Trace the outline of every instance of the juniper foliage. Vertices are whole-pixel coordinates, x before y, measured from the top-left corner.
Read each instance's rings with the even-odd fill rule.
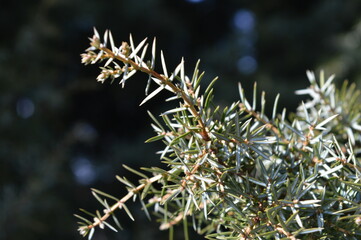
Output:
[[[222,109],[213,102],[213,86],[217,77],[205,88],[201,84],[204,73],[199,71],[199,61],[191,76],[187,76],[183,59],[173,71],[169,71],[162,51],[157,55],[155,38],[150,48],[146,39],[136,45],[132,38],[117,47],[110,31],[106,31],[102,38],[94,28],[94,35],[90,40],[90,46],[82,56],[82,64],[104,63],[97,80],[101,82],[118,80],[122,87],[136,72],[142,72],[149,76],[143,104],[165,89],[174,95],[166,101],[176,101],[178,105],[157,117],[149,113],[156,135],[145,142],[162,141],[165,147],[159,153],[165,168],[142,168],[140,172],[127,166],[123,167],[142,178],[137,185],[122,177],[116,177],[128,189],[128,194],[120,198],[108,194],[96,189],[91,189],[94,196],[101,204],[104,210],[93,213],[81,210],[87,217],[76,215],[80,220],[79,233],[91,239],[96,228],[108,227],[114,231],[121,227],[115,215],[116,211],[123,210],[133,219],[132,215],[126,205],[128,200],[139,200],[145,213],[150,219],[152,214],[161,221],[160,230],[170,229],[171,240],[174,225],[183,224],[185,239],[189,239],[188,226],[192,226],[195,232],[209,239],[361,239],[361,209],[361,165],[359,156],[361,152],[360,93],[353,84],[346,82],[338,89],[333,82],[334,76],[326,78],[322,72],[317,80],[313,72],[306,71],[311,86],[295,93],[309,95],[309,100],[301,103],[296,112],[292,114],[277,109],[278,95],[271,106],[272,116],[266,116],[265,92],[257,97],[257,84],[254,85],[253,98],[249,102],[240,83],[239,86],[240,100]],[[160,56],[161,72],[155,72],[156,56]],[[149,94],[152,84],[157,87]]]

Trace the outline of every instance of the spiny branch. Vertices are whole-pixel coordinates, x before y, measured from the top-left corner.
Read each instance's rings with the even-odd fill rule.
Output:
[[[121,54],[117,54],[113,52],[113,51],[102,44],[99,43],[101,39],[98,39],[97,35],[94,35],[92,39],[91,46],[96,48],[101,51],[107,54],[104,58],[112,59],[116,59],[122,62],[126,65],[130,65],[134,69],[145,73],[161,81],[161,83],[169,87],[176,95],[180,95],[184,101],[186,107],[188,107],[193,116],[196,118],[201,129],[200,133],[204,141],[208,141],[211,139],[207,130],[206,126],[201,117],[198,110],[196,109],[195,105],[187,95],[184,90],[180,88],[171,82],[169,78],[155,71],[151,68],[146,65],[142,60],[139,64],[126,56],[130,53],[125,55]],[[85,58],[86,56],[82,58]]]
[[[135,195],[143,189],[144,189],[147,184],[150,184],[155,182],[161,179],[162,178],[162,174],[160,174],[148,179],[147,178],[147,183],[145,183],[141,184],[129,191],[127,195],[126,195],[122,198],[110,208],[101,218],[97,218],[97,220],[92,223],[93,224],[87,226],[88,229],[91,229],[97,226],[98,226],[104,222],[113,214],[115,210],[122,207],[122,205]]]

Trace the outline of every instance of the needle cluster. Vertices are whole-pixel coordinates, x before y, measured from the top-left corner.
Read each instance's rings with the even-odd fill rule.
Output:
[[[162,91],[169,91],[174,95],[166,101],[176,101],[178,106],[155,116],[149,113],[155,134],[145,142],[160,141],[164,142],[164,149],[158,152],[164,168],[143,168],[138,171],[127,166],[123,167],[142,178],[135,184],[123,177],[116,177],[128,189],[128,194],[119,198],[92,188],[93,195],[101,204],[103,209],[94,213],[81,209],[87,217],[76,215],[80,220],[79,232],[91,239],[95,229],[107,227],[115,231],[121,227],[116,216],[117,211],[124,211],[134,219],[126,204],[129,200],[139,200],[145,213],[150,219],[152,215],[161,221],[160,230],[170,230],[169,238],[173,239],[173,226],[180,224],[184,226],[185,239],[189,239],[188,227],[209,239],[361,239],[361,164],[359,156],[361,149],[360,92],[346,81],[340,89],[336,89],[332,76],[326,79],[323,72],[317,80],[313,72],[306,72],[311,86],[295,93],[309,95],[309,100],[301,104],[295,113],[288,115],[285,109],[279,112],[277,108],[279,96],[272,102],[272,116],[265,116],[266,103],[264,91],[259,98],[255,83],[252,101],[248,101],[239,83],[240,100],[223,109],[213,102],[213,86],[217,77],[204,89],[202,83],[204,73],[200,72],[198,62],[191,76],[187,76],[183,59],[174,70],[169,71],[162,51],[157,55],[155,39],[148,52],[147,38],[136,45],[130,35],[129,41],[116,45],[110,31],[106,31],[103,37],[94,29],[94,35],[90,40],[90,47],[81,55],[83,64],[102,64],[101,72],[97,78],[100,83],[118,81],[123,86],[136,72],[143,72],[149,77],[143,104]],[[160,56],[161,72],[155,71],[156,56]]]

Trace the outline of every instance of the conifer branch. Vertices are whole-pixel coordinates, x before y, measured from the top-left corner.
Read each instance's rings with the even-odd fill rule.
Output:
[[[181,88],[172,83],[169,78],[164,75],[157,72],[148,65],[143,62],[142,60],[138,63],[129,58],[130,56],[130,52],[128,52],[128,43],[124,42],[122,44],[122,50],[124,54],[119,53],[119,50],[115,52],[112,50],[106,47],[106,43],[102,43],[96,30],[95,29],[95,33],[91,41],[91,46],[85,54],[82,54],[82,62],[86,64],[90,63],[94,64],[98,60],[103,60],[108,59],[112,61],[115,59],[118,60],[126,65],[130,65],[128,71],[134,70],[143,72],[154,78],[158,79],[162,84],[167,86],[171,89],[173,93],[177,95],[179,94],[184,101],[186,106],[198,122],[201,129],[200,133],[202,137],[205,141],[209,141],[211,139],[207,130],[206,126],[194,104],[185,91]],[[92,51],[96,49],[100,51],[96,58],[93,53]],[[98,77],[98,81],[105,81],[105,76]],[[137,55],[132,56],[136,59],[137,56],[140,59]],[[106,76],[106,77],[116,77],[114,76]],[[119,75],[119,71],[115,72]],[[183,65],[183,59],[181,63]],[[115,49],[114,45],[112,48]]]
[[[137,186],[130,190],[129,190],[128,194],[123,197],[108,209],[106,209],[105,214],[100,217],[95,218],[95,220],[93,223],[86,226],[82,226],[78,229],[82,235],[86,235],[89,230],[98,226],[99,226],[109,218],[117,209],[121,209],[124,204],[136,194],[137,194],[146,187],[146,183],[144,183]],[[151,184],[157,181],[162,178],[162,174],[159,174],[155,176],[146,180],[147,184]]]
[[[124,166],[129,171],[141,177],[137,186],[124,178],[116,177],[128,188],[128,194],[120,199],[95,189],[92,194],[104,207],[104,215],[97,210],[95,214],[82,210],[94,220],[75,215],[81,220],[79,230],[82,235],[92,237],[96,227],[102,228],[106,226],[115,231],[118,230],[107,222],[111,216],[117,226],[121,227],[114,213],[122,207],[132,220],[133,217],[124,203],[137,196],[146,214],[150,218],[148,208],[154,205],[154,211],[162,223],[160,229],[169,229],[172,236],[174,225],[183,223],[185,236],[188,236],[188,221],[190,216],[198,234],[205,234],[207,239],[288,239],[307,238],[318,239],[332,237],[336,239],[357,239],[361,234],[360,228],[361,170],[360,158],[356,155],[361,152],[360,92],[345,83],[340,91],[334,86],[332,76],[326,81],[321,71],[319,82],[311,71],[307,73],[311,86],[295,93],[307,95],[311,98],[301,105],[289,121],[284,110],[281,115],[277,114],[278,95],[275,100],[271,119],[265,116],[265,94],[262,92],[261,111],[256,110],[256,83],[254,87],[252,105],[248,102],[239,83],[240,100],[222,109],[213,103],[213,79],[202,95],[200,88],[203,73],[199,74],[198,63],[190,80],[185,74],[183,60],[169,75],[162,51],[161,58],[163,74],[155,71],[155,40],[152,44],[151,58],[146,61],[148,45],[145,39],[136,46],[131,36],[129,43],[123,42],[119,48],[115,46],[111,33],[106,31],[102,41],[96,29],[89,48],[81,55],[83,64],[92,64],[105,61],[97,80],[103,82],[107,79],[121,78],[122,85],[139,70],[149,76],[146,88],[147,94],[150,82],[155,82],[158,87],[143,100],[142,104],[165,89],[175,94],[169,100],[181,100],[180,106],[169,110],[160,115],[163,123],[149,113],[156,136],[150,138],[145,142],[163,141],[165,148],[158,152],[166,168],[144,168],[143,171],[151,172],[154,176],[149,178],[143,172]],[[112,206],[108,206],[107,200],[116,201]]]

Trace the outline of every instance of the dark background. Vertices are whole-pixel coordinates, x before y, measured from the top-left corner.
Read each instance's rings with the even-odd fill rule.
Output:
[[[138,107],[143,97],[147,76],[140,74],[130,80],[124,90],[117,84],[98,84],[95,79],[99,72],[96,66],[85,67],[80,64],[80,55],[88,46],[88,37],[92,36],[93,25],[102,33],[110,28],[117,43],[127,39],[130,32],[137,43],[145,37],[157,37],[158,49],[163,49],[169,66],[174,68],[184,55],[189,75],[197,59],[201,58],[201,68],[206,71],[205,83],[215,76],[220,77],[215,90],[217,104],[226,105],[238,99],[237,83],[241,82],[248,91],[256,80],[260,89],[266,91],[269,109],[276,94],[281,93],[280,105],[294,111],[301,98],[294,95],[294,90],[309,86],[304,71],[325,69],[326,75],[336,73],[338,83],[347,78],[358,83],[361,79],[360,61],[361,17],[361,0],[252,1],[240,0],[192,0],[112,0],[106,1],[84,0],[24,0],[20,1],[1,1],[0,6],[0,223],[0,239],[81,239],[76,230],[77,226],[73,213],[78,213],[78,207],[93,210],[101,207],[90,193],[90,187],[95,187],[119,197],[125,194],[124,187],[115,181],[115,175],[126,175],[129,179],[134,178],[121,167],[123,163],[134,167],[159,165],[159,157],[154,153],[163,146],[156,144],[144,144],[144,140],[152,136],[147,109],[157,115],[167,107],[162,101],[162,97],[157,97],[142,107]],[[96,231],[94,239],[100,240],[107,239],[167,239],[167,232],[158,231],[158,224],[147,221],[140,209],[139,203],[129,205],[137,221],[131,222],[123,212],[118,213],[125,230],[116,235],[109,230]],[[177,231],[180,240],[183,232],[180,227]]]

